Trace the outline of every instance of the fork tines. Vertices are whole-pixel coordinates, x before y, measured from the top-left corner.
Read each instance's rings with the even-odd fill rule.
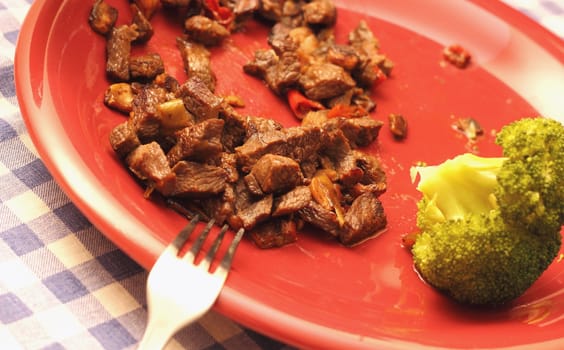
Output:
[[[201,249],[211,229],[215,225],[215,220],[211,219],[199,235],[188,252],[187,251],[183,258],[193,263]],[[200,219],[199,215],[197,213],[191,220],[180,232],[171,244],[176,248],[177,255],[184,244],[185,244],[196,227]],[[204,269],[208,269],[216,254],[229,227],[226,223],[221,229],[205,257],[199,264],[200,267]],[[244,234],[244,230],[242,227],[235,235],[220,263],[219,267],[227,271],[229,270],[235,251]]]

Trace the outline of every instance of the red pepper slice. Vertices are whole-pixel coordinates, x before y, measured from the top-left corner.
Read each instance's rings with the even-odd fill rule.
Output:
[[[305,115],[311,111],[315,111],[325,109],[325,108],[321,103],[307,98],[302,93],[294,89],[292,89],[287,91],[287,100],[290,107],[292,111],[297,118],[301,120]]]
[[[377,66],[376,65],[374,69],[376,74],[377,79],[374,82],[374,84],[379,84],[388,79],[388,77],[382,69]]]
[[[234,19],[234,15],[232,11],[228,8],[220,5],[219,0],[205,0],[204,4],[207,9],[212,13],[213,19],[217,21],[221,24],[227,27]]]
[[[330,118],[342,117],[347,118],[356,118],[368,115],[365,109],[359,106],[339,104],[337,104],[328,111],[327,117]]]

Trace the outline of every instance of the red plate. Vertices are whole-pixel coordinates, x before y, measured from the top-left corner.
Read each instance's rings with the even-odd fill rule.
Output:
[[[417,0],[389,1],[341,1],[336,37],[341,42],[362,17],[380,38],[381,48],[396,64],[392,78],[373,91],[379,107],[372,117],[386,120],[389,113],[402,113],[409,121],[409,137],[403,142],[395,142],[386,128],[382,130],[379,145],[368,150],[380,153],[389,177],[389,191],[382,197],[390,223],[387,232],[351,250],[303,231],[297,244],[263,252],[244,240],[235,259],[233,269],[215,309],[245,325],[297,346],[311,348],[383,348],[404,349],[437,347],[456,348],[496,348],[534,345],[535,349],[564,348],[564,262],[556,261],[527,293],[504,309],[486,311],[468,309],[455,305],[422,282],[413,269],[410,254],[400,244],[402,235],[415,229],[414,213],[418,195],[409,179],[409,167],[420,160],[433,164],[468,150],[466,139],[452,130],[451,125],[457,118],[474,117],[486,131],[476,147],[480,155],[498,155],[500,150],[493,144],[492,132],[513,119],[540,114],[563,120],[562,97],[564,93],[564,42],[500,3],[488,1],[438,1],[423,5]],[[16,79],[19,101],[31,136],[45,164],[66,193],[97,228],[147,269],[161,250],[186,221],[162,205],[142,198],[142,190],[112,153],[107,134],[124,117],[106,109],[101,101],[106,86],[104,39],[92,32],[86,21],[92,1],[35,0],[22,28],[16,54]],[[242,73],[241,66],[257,48],[266,46],[266,28],[251,22],[245,31],[236,35],[221,49],[213,50],[213,66],[219,79],[218,91],[243,96],[250,114],[273,117],[288,126],[297,124],[286,107],[257,80]],[[147,48],[161,53],[171,74],[184,79],[174,39],[181,31],[179,23],[166,22],[162,14],[154,19],[156,34]],[[441,61],[442,47],[458,42],[474,55],[472,65],[463,71]],[[121,9],[120,22],[128,21],[124,1],[110,1]]]

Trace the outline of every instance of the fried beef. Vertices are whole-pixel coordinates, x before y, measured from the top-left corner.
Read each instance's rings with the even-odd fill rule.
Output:
[[[96,0],[88,20],[93,29],[107,38],[107,74],[112,83],[103,97],[107,106],[128,115],[128,119],[114,127],[109,136],[111,147],[131,172],[146,188],[145,196],[158,195],[166,198],[170,206],[185,215],[199,214],[220,224],[228,223],[233,229],[245,228],[256,246],[263,248],[279,247],[296,241],[301,227],[311,227],[349,247],[375,235],[386,227],[387,221],[379,196],[386,192],[386,176],[377,157],[363,152],[362,148],[376,142],[383,123],[367,115],[376,106],[365,89],[390,74],[391,62],[379,52],[378,42],[364,21],[350,33],[348,44],[336,44],[331,29],[336,20],[336,8],[330,0],[293,1],[261,0],[224,0],[219,6],[234,16],[223,16],[207,3],[182,0],[138,0],[131,3],[132,22],[115,27],[115,11],[101,0]],[[292,95],[306,104],[311,103],[316,107],[305,110],[300,126],[284,127],[276,120],[243,114],[215,93],[216,77],[211,68],[208,46],[221,45],[237,22],[253,13],[274,23],[268,38],[269,48],[255,51],[253,59],[243,66],[245,72],[263,80],[270,89],[282,98]],[[141,45],[153,36],[150,18],[159,5],[180,10],[187,16],[184,22],[185,35],[175,40],[188,78],[182,83],[166,73],[161,57],[156,53],[131,55],[132,45]]]

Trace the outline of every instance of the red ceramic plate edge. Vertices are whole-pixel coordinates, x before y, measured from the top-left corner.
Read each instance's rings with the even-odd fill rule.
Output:
[[[226,285],[216,306],[217,311],[225,314],[244,325],[258,330],[270,336],[300,347],[310,348],[339,349],[348,348],[427,349],[436,348],[389,339],[373,339],[324,327],[289,315],[269,307],[237,292]],[[76,152],[67,150],[61,155],[48,154],[44,148],[37,147],[39,155],[54,178],[71,200],[98,229],[118,246],[143,266],[149,269],[164,245],[149,233],[143,234],[146,229],[142,223],[131,219],[118,225],[107,217],[103,217],[91,207],[86,195],[96,196],[101,187],[96,187],[97,181],[93,176],[77,178],[76,169],[80,168],[82,176],[86,168]],[[32,141],[37,145],[42,145],[45,140],[46,131],[61,129],[61,125],[42,125],[40,121],[41,113],[55,112],[52,108],[41,104],[44,100],[38,91],[32,91],[32,78],[29,69],[32,37],[47,46],[49,38],[49,31],[39,33],[34,30],[34,25],[41,15],[41,9],[50,1],[36,0],[32,5],[20,31],[15,58],[15,72],[16,90],[22,113]],[[564,56],[561,40],[529,18],[502,3],[483,0],[473,0],[472,2],[501,18],[524,33],[561,61]],[[556,345],[554,341],[534,344],[537,349],[552,348]],[[254,318],[254,316],[268,314],[270,322],[266,324]],[[114,216],[126,214],[116,203],[110,203],[115,209]],[[72,146],[65,139],[56,141],[59,147]],[[513,346],[506,349],[520,349],[528,346]],[[80,182],[82,194],[75,190]],[[82,184],[89,183],[86,190]],[[132,232],[137,232],[132,240]]]

